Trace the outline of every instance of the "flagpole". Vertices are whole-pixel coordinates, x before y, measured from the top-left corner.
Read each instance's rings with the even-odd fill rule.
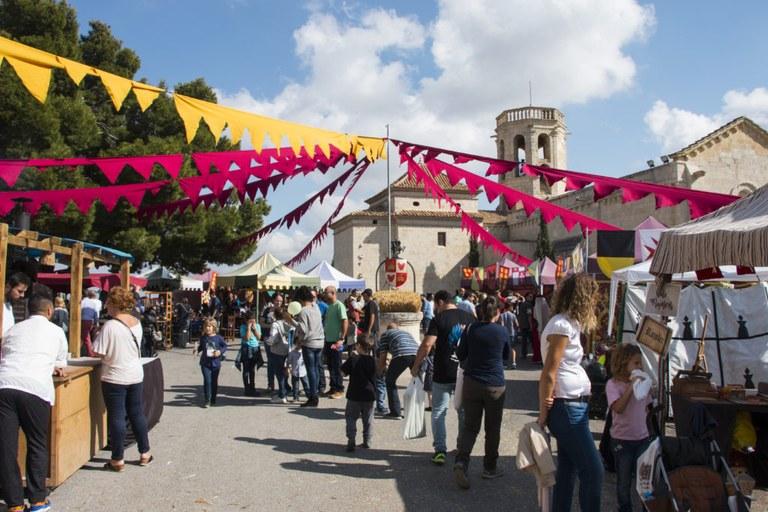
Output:
[[[588,265],[589,261],[589,228],[586,228],[586,233],[585,246],[586,254],[584,259],[585,273],[589,274],[589,269]]]
[[[392,226],[391,219],[392,215],[391,200],[391,191],[390,168],[390,162],[389,147],[390,143],[389,138],[389,124],[386,124],[386,134],[387,142],[386,146],[387,174],[387,207],[388,211],[387,220],[387,248],[386,253],[390,258],[392,255]]]

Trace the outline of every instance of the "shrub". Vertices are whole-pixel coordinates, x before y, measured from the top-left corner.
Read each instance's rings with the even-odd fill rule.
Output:
[[[410,292],[393,290],[378,291],[373,298],[378,302],[381,313],[404,312],[409,312],[416,313],[421,311],[421,300],[420,295],[414,292]]]

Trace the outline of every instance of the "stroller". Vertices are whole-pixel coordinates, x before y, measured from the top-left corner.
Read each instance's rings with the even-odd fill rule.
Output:
[[[657,417],[661,410],[658,405],[648,415],[649,431],[656,438],[638,460],[637,473],[637,489],[640,494],[645,510],[652,512],[663,511],[683,512],[688,511],[728,511],[749,512],[752,500],[743,493],[714,436],[716,422],[702,404],[696,404],[691,419],[691,437],[665,438],[660,432]],[[726,481],[735,493],[729,498],[726,492]]]

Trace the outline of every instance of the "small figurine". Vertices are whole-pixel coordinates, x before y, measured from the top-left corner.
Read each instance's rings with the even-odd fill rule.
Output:
[[[745,369],[744,378],[745,380],[744,389],[755,389],[755,386],[752,379],[753,375],[748,368]]]

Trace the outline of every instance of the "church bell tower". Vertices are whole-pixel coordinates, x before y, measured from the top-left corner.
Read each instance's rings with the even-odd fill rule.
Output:
[[[567,131],[564,114],[555,108],[529,106],[503,111],[496,119],[495,137],[497,142],[498,157],[505,160],[524,161],[529,164],[563,169],[567,169],[567,156],[566,141]],[[498,177],[499,182],[528,194],[544,199],[551,196],[562,194],[565,190],[563,181],[556,183],[550,187],[545,180],[514,171]],[[498,208],[502,211],[508,210],[503,202]]]

